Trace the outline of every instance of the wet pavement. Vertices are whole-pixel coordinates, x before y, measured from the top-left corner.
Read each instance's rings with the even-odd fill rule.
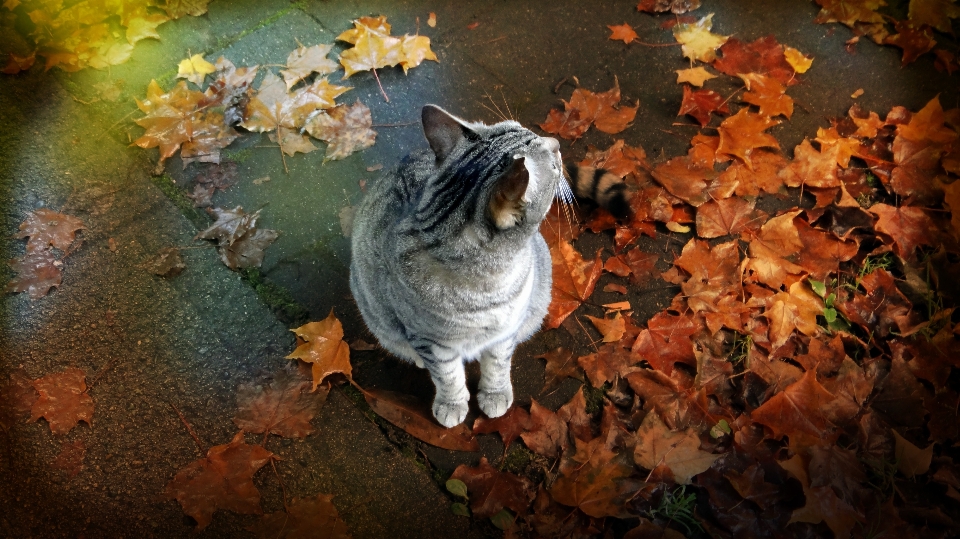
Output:
[[[594,131],[573,145],[564,142],[565,157],[581,158],[589,144],[605,148],[617,137],[644,148],[653,162],[684,153],[696,129],[674,125],[682,94],[673,71],[689,67],[676,47],[650,47],[607,40],[607,25],[629,23],[646,42],[673,43],[672,34],[658,27],[666,18],[637,13],[635,2],[501,1],[427,2],[391,1],[214,1],[207,15],[171,21],[160,28],[162,39],[141,41],[129,62],[104,71],[46,72],[39,68],[0,80],[0,189],[5,234],[12,234],[29,211],[46,206],[84,219],[83,245],[66,260],[62,285],[48,296],[32,302],[25,293],[3,297],[0,377],[21,365],[33,379],[73,365],[100,375],[90,391],[97,407],[93,420],[58,438],[41,422],[15,424],[0,441],[0,537],[187,537],[195,523],[160,492],[179,468],[202,456],[172,407],[183,413],[207,448],[233,438],[237,386],[275,372],[295,345],[290,327],[334,313],[344,322],[346,340],[373,339],[365,331],[348,289],[349,240],[343,236],[338,213],[362,197],[361,184],[425,143],[418,124],[420,107],[433,102],[464,118],[496,122],[498,107],[533,128],[573,87],[557,83],[576,77],[584,88],[603,92],[617,80],[626,101],[641,103],[634,125],[615,137]],[[153,77],[170,89],[178,60],[199,52],[211,61],[222,55],[238,65],[281,65],[296,46],[330,43],[359,16],[386,14],[395,35],[418,32],[431,38],[439,62],[425,62],[404,75],[401,69],[380,70],[389,104],[368,72],[344,81],[353,88],[340,102],[360,100],[371,109],[378,137],[375,146],[341,161],[323,162],[323,151],[286,158],[288,172],[266,136],[245,134],[225,152],[238,165],[238,184],[213,198],[216,207],[262,209],[261,227],[282,231],[260,269],[265,280],[295,299],[300,308],[278,313],[246,280],[220,263],[215,251],[192,240],[204,218],[176,206],[177,194],[155,177],[157,152],[129,145],[140,133],[134,101]],[[455,453],[420,444],[401,432],[370,420],[350,394],[334,389],[314,424],[318,432],[302,441],[272,440],[268,448],[285,459],[279,468],[289,495],[335,494],[334,502],[354,537],[480,537],[500,534],[492,526],[453,515],[441,483],[458,464],[499,459],[504,450],[497,435],[480,436],[481,453]],[[812,1],[707,1],[694,15],[715,14],[713,32],[749,41],[768,34],[814,58],[813,68],[788,92],[798,103],[793,118],[770,130],[786,153],[855,103],[883,114],[896,104],[916,111],[938,93],[946,108],[958,104],[958,79],[936,71],[930,54],[901,69],[899,49],[862,41],[851,55],[843,45],[853,35],[845,26],[813,24],[818,8]],[[561,345],[586,351],[589,337],[562,329],[543,332],[519,348],[512,375],[518,403],[537,401],[556,409],[580,387],[570,379],[554,392],[542,395],[543,362],[534,357]],[[434,392],[426,373],[372,351],[352,352],[356,380],[363,386],[407,392],[428,401]],[[182,246],[187,269],[178,277],[164,280],[145,271],[144,262],[161,248]],[[204,536],[243,537],[256,518],[219,510]],[[73,478],[51,467],[62,444],[78,440],[87,446],[84,468]],[[662,308],[674,293],[654,290],[629,294],[638,324]],[[274,475],[265,469],[255,477],[265,513],[282,510],[282,491]],[[163,171],[183,189],[206,167],[172,158]],[[90,103],[94,83],[123,79],[125,92],[117,103]],[[660,250],[663,267],[682,243],[663,239],[643,246]],[[5,260],[22,254],[22,240],[3,242]],[[617,294],[598,292],[593,296],[596,304],[624,299]],[[718,80],[712,88],[727,96],[738,86]],[[610,239],[591,238],[579,246],[584,253]],[[437,13],[437,27],[425,25],[429,12]],[[479,371],[467,370],[474,390]],[[855,101],[849,96],[860,87],[865,93]],[[468,423],[479,413],[473,401]]]

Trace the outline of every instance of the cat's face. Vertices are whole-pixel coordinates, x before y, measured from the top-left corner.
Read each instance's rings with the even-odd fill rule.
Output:
[[[480,123],[466,122],[428,104],[423,110],[424,132],[437,158],[440,169],[468,169],[469,181],[478,181],[480,194],[474,201],[476,205],[475,216],[481,216],[495,229],[503,232],[519,229],[529,231],[539,226],[557,194],[568,200],[570,191],[563,176],[558,140],[550,137],[541,137],[511,120],[488,126]]]

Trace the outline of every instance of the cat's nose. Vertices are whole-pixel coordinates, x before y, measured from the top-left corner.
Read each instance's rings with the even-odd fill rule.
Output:
[[[542,139],[544,143],[545,148],[552,152],[558,151],[560,147],[558,140],[554,138],[550,137],[543,137]]]

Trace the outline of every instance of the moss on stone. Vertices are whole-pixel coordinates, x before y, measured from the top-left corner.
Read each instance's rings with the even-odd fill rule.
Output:
[[[605,392],[609,388],[609,384],[605,383],[599,388],[595,388],[588,384],[583,384],[583,391],[586,402],[585,408],[587,413],[592,415],[597,413],[603,408]]]
[[[181,212],[198,230],[202,230],[208,227],[210,223],[210,218],[205,214],[194,207],[193,202],[168,174],[164,174],[160,176],[154,176],[150,179],[163,193]]]
[[[237,271],[246,283],[254,289],[261,301],[269,307],[282,322],[296,326],[307,322],[309,318],[309,313],[307,309],[296,301],[288,290],[267,280],[258,268],[243,268]]]

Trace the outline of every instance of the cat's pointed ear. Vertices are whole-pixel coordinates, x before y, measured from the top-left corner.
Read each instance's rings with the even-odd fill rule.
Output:
[[[525,157],[516,158],[508,170],[496,181],[489,203],[490,214],[497,228],[503,230],[513,227],[522,221],[524,213],[524,207],[527,202],[524,198],[529,182],[529,173],[526,167]]]
[[[460,140],[465,137],[466,126],[457,118],[437,106],[428,104],[422,108],[422,122],[425,135],[438,161],[444,161]]]

